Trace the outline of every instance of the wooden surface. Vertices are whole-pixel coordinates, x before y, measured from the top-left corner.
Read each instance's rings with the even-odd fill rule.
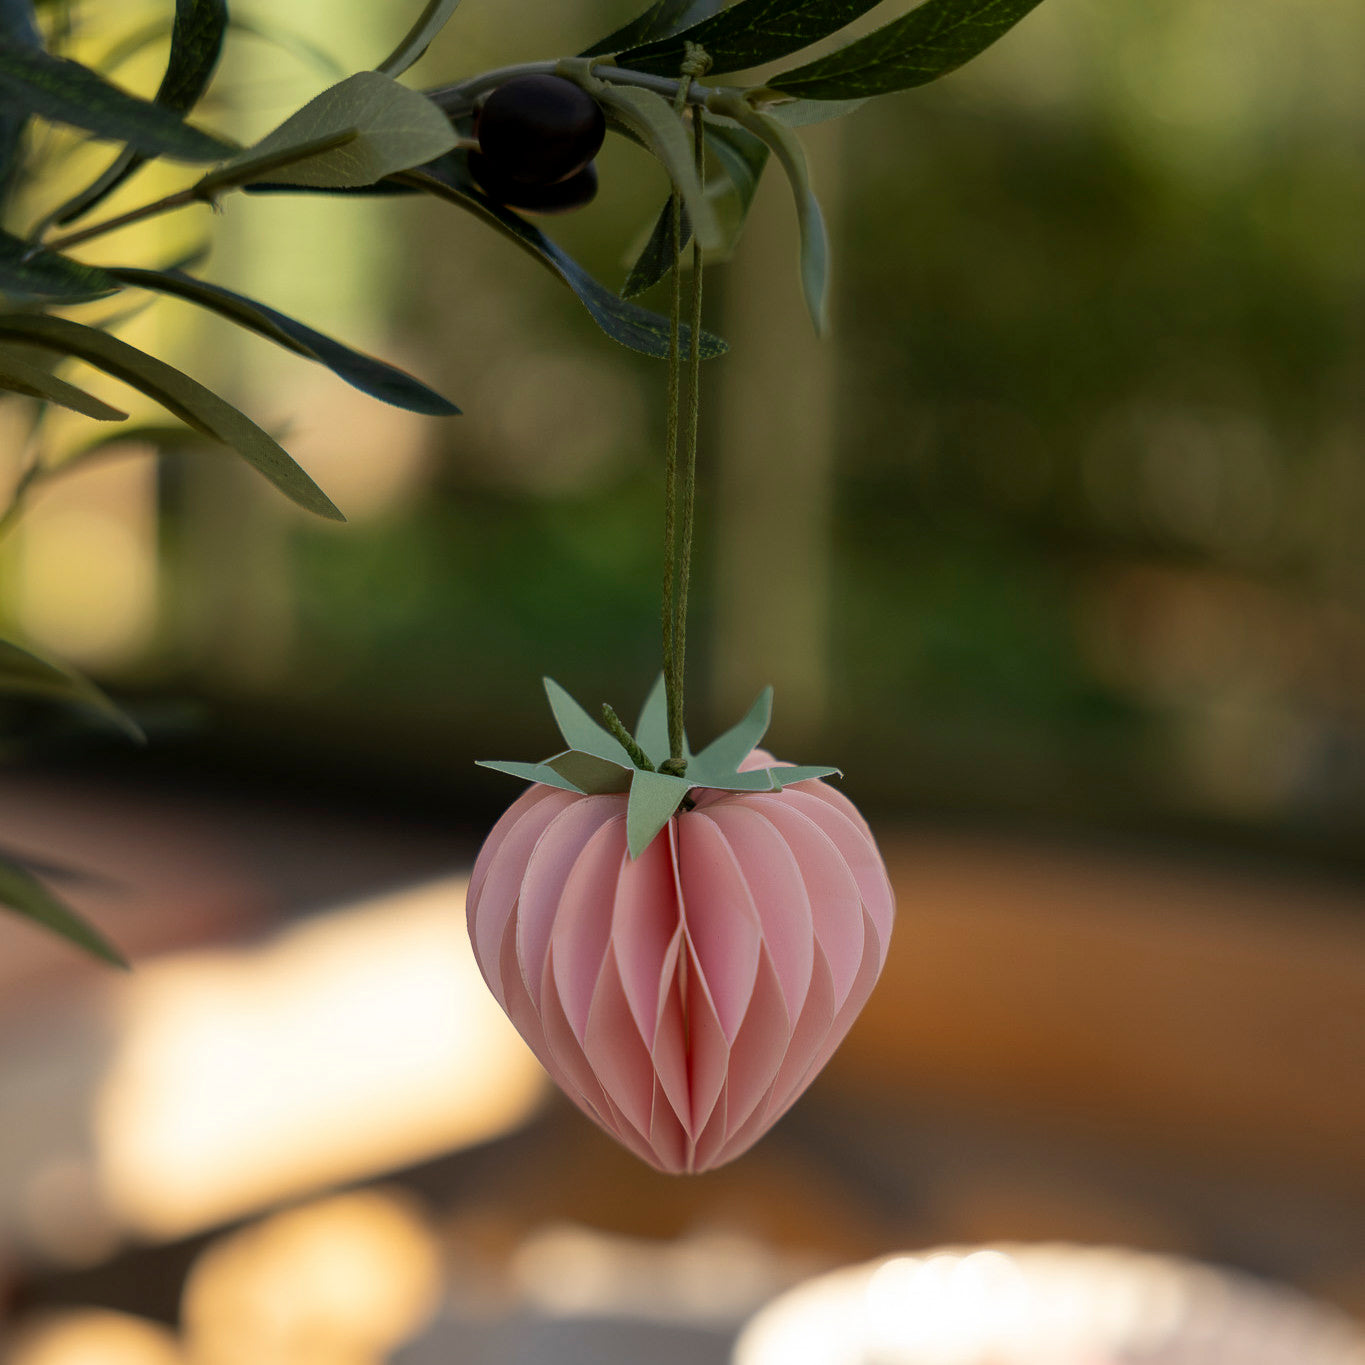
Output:
[[[897,1088],[910,1102],[919,1093],[1054,1115],[1057,1121],[1202,1147],[1207,1152],[1302,1164],[1323,1163],[1365,1185],[1365,890],[1279,873],[1219,870],[1190,860],[1131,858],[1000,839],[924,835],[890,839],[886,850],[898,896],[898,925],[885,976],[832,1070],[830,1083],[866,1092]]]

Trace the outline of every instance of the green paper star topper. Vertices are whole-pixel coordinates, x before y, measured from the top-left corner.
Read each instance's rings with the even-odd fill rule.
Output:
[[[540,763],[483,760],[478,766],[583,795],[630,793],[627,810],[627,842],[631,858],[638,858],[669,821],[693,789],[703,788],[737,792],[776,792],[791,784],[842,774],[839,769],[822,766],[765,767],[741,772],[739,766],[766,735],[771,719],[773,688],[765,688],[742,720],[695,755],[685,740],[685,777],[658,770],[670,759],[665,682],[661,674],[642,708],[634,736],[634,756],[624,743],[597,721],[562,687],[547,677],[543,681],[556,724],[569,748]]]

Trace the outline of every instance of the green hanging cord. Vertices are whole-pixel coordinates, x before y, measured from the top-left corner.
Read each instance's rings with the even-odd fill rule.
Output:
[[[684,686],[686,615],[694,508],[700,328],[700,256],[695,247],[692,289],[692,331],[689,350],[686,440],[683,435],[683,373],[681,349],[682,285],[679,263],[682,249],[682,200],[676,189],[671,199],[671,234],[674,263],[670,317],[665,465],[665,555],[663,593],[663,655],[670,756],[658,770],[680,777],[686,773]],[[676,115],[683,118],[692,81],[708,72],[711,62],[699,46],[688,43],[675,105]],[[679,451],[685,454],[682,491],[683,507],[682,544],[678,546]],[[699,112],[692,112],[699,163],[702,155],[702,127]]]
[[[699,437],[703,262],[703,251],[694,233],[692,248],[692,273],[690,295],[690,343],[685,387],[686,409],[680,444],[683,459],[681,557],[678,579],[677,619],[674,631],[674,649],[679,681],[679,731],[684,729],[682,677],[685,671],[686,631],[694,524],[697,450]],[[692,111],[695,165],[699,184],[705,185],[705,132],[700,110]],[[684,74],[690,79],[703,77],[710,70],[711,60],[699,45],[687,43]]]

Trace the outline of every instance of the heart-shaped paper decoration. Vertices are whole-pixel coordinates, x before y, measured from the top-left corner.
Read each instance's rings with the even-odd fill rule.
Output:
[[[491,990],[551,1076],[583,1111],[645,1161],[666,1172],[699,1172],[730,1161],[755,1143],[802,1093],[842,1041],[874,987],[885,959],[895,909],[892,892],[871,831],[850,802],[820,779],[759,792],[698,789],[636,858],[630,855],[627,794],[584,794],[545,784],[533,785],[500,819],[477,858],[468,898],[469,929],[478,963]],[[761,771],[775,761],[756,750],[736,770]]]

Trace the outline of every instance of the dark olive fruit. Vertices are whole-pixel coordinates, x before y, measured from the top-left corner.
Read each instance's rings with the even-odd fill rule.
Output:
[[[587,92],[572,82],[559,76],[534,74],[509,79],[487,98],[478,117],[477,135],[483,155],[504,178],[535,185],[548,185],[577,174],[594,158],[604,142],[606,127],[603,110]]]
[[[590,162],[575,174],[557,182],[541,185],[535,185],[505,177],[488,158],[477,153],[470,153],[468,159],[469,173],[488,196],[500,204],[530,212],[547,213],[565,212],[585,206],[595,198],[598,188],[598,175],[595,163]]]

